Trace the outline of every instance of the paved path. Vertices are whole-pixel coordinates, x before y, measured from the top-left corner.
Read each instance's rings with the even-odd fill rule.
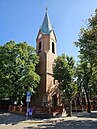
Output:
[[[48,119],[38,120],[36,119],[25,121],[25,117],[23,116],[16,115],[9,113],[5,113],[1,112],[0,115],[0,129],[97,129],[97,112],[92,112],[91,114],[83,113],[78,113],[77,116],[69,117],[65,117]]]

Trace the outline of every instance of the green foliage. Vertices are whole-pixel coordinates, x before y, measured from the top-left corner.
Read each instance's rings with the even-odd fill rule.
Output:
[[[75,46],[80,48],[79,49],[80,54],[79,56],[80,60],[80,64],[78,66],[78,81],[77,79],[79,86],[85,87],[84,88],[87,95],[87,100],[89,95],[90,96],[92,96],[88,94],[92,93],[94,95],[96,92],[97,94],[97,85],[96,87],[97,81],[97,10],[96,8],[95,15],[88,19],[88,25],[86,29],[82,28],[81,28],[78,41],[79,42],[75,42]],[[89,104],[89,99],[88,102]]]
[[[75,42],[76,47],[79,47],[80,49],[80,54],[84,54],[85,57],[87,57],[87,60],[92,59],[93,61],[97,60],[97,9],[95,12],[95,16],[93,16],[90,18],[89,18],[88,22],[89,20],[88,27],[86,29],[82,28],[81,29],[79,36],[78,42]]]
[[[79,47],[80,57],[79,55],[81,67],[84,69],[82,70],[86,70],[83,72],[88,74],[85,75],[90,79],[87,80],[90,80],[89,83],[91,82],[92,87],[95,80],[97,82],[96,80],[97,76],[97,8],[95,11],[95,16],[93,16],[90,18],[88,20],[89,24],[88,22],[88,27],[86,29],[82,28],[79,36],[78,42],[75,42],[75,46],[78,47]],[[88,67],[82,66],[83,63],[84,65],[86,64],[88,65],[89,63],[90,67]],[[87,72],[87,71],[91,71],[88,73]]]
[[[39,57],[36,54],[34,48],[30,46],[25,42],[17,44],[13,41],[11,41],[7,43],[3,46],[0,46],[0,98],[6,97],[10,97],[11,95],[15,100],[18,96],[20,99],[21,100],[24,95],[25,95],[26,91],[32,91],[30,92],[34,93],[36,87],[37,87],[40,80],[40,78],[35,71],[36,69],[36,65],[37,65],[39,61]]]
[[[76,72],[74,64],[75,63],[72,57],[67,56],[63,55],[62,56],[58,56],[54,63],[53,71],[54,73],[54,77],[57,81],[58,80],[60,86],[63,92],[67,99],[68,98],[70,101],[75,95],[77,90],[77,86],[75,81],[74,80],[74,76]]]
[[[53,71],[54,73],[54,77],[57,81],[58,79],[60,90],[61,88],[62,94],[65,98],[65,99],[67,98],[69,102],[71,102],[77,92],[77,85],[75,80],[75,76],[76,70],[74,64],[75,63],[72,57],[67,56],[63,54],[62,56],[58,56],[54,63]]]

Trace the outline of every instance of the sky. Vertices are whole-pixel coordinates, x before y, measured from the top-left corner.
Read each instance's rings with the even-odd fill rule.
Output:
[[[42,24],[44,17],[46,9],[46,7],[48,8],[48,12],[52,26],[53,26],[57,39],[57,55],[60,55],[64,53],[70,56],[73,56],[76,61],[78,60],[77,55],[78,57],[78,48],[75,47],[73,42],[77,41],[78,39],[78,35],[82,27],[86,27],[86,19],[90,18],[91,16],[95,14],[95,10],[97,7],[97,0],[0,0],[0,45],[4,45],[6,43],[11,40],[13,40],[17,43],[26,41],[30,46],[36,47],[36,39],[39,29]]]

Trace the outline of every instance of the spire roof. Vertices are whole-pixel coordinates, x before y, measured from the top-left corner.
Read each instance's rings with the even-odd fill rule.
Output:
[[[52,26],[50,22],[49,16],[48,15],[48,11],[46,7],[46,11],[44,19],[42,25],[41,29],[44,34],[50,34],[51,30],[53,30]]]

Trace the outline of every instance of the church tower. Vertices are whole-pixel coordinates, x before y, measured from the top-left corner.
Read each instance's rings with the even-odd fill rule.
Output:
[[[40,83],[37,89],[37,92],[35,96],[36,96],[34,100],[34,104],[38,107],[45,106],[53,105],[57,105],[57,97],[56,82],[53,77],[53,66],[54,60],[57,56],[56,49],[56,44],[57,40],[55,34],[55,33],[51,24],[50,21],[48,14],[48,12],[47,8],[45,14],[44,19],[42,25],[39,30],[36,40],[36,52],[37,54],[40,58],[40,62],[37,68],[37,73],[40,75],[41,79]]]

